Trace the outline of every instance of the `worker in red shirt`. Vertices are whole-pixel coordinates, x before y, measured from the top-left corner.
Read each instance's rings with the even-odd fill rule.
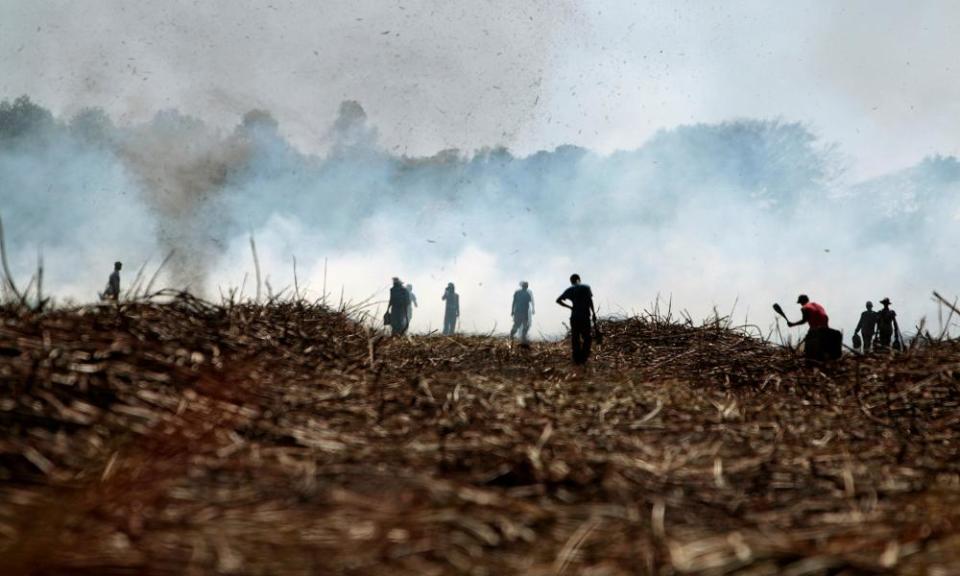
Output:
[[[801,305],[802,319],[796,322],[788,322],[788,326],[793,327],[806,323],[810,326],[805,339],[805,355],[809,358],[822,358],[827,350],[825,350],[829,318],[823,306],[810,300],[807,295],[801,293],[796,302]]]
[[[796,322],[787,322],[790,327],[801,325],[805,323],[809,324],[811,330],[829,327],[828,326],[829,319],[823,306],[815,302],[811,302],[806,294],[801,294],[798,298],[797,303],[801,305],[802,319]]]

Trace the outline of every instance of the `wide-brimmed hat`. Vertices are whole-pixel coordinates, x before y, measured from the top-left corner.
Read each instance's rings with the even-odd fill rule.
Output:
[[[889,300],[891,299],[885,297],[881,300],[880,301],[881,304],[889,305],[893,303]]]

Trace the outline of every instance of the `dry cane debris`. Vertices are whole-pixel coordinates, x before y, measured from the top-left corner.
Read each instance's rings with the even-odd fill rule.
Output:
[[[31,314],[7,309],[0,318],[0,552],[5,574],[590,574],[951,574],[960,572],[960,475],[957,462],[960,343],[938,342],[896,356],[848,357],[832,365],[807,365],[790,352],[716,323],[697,327],[656,318],[608,320],[591,368],[581,375],[570,368],[564,343],[538,343],[526,350],[501,338],[431,336],[391,339],[355,323],[347,315],[304,303],[213,305],[182,294],[163,304],[151,301]]]

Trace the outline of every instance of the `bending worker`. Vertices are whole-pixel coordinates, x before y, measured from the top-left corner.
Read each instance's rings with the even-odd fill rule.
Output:
[[[825,357],[826,335],[829,319],[823,306],[810,300],[807,295],[801,294],[796,302],[801,305],[802,319],[796,322],[787,322],[789,327],[799,326],[805,323],[810,326],[805,341],[805,356],[818,359]]]

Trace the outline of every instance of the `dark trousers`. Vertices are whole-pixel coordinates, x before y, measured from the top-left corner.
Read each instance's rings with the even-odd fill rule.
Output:
[[[874,332],[862,331],[863,352],[868,352],[872,350]]]
[[[823,328],[811,328],[807,333],[804,342],[804,347],[805,357],[809,359],[822,360],[824,355],[823,348]]]
[[[840,358],[842,354],[842,334],[838,331],[828,328],[818,328],[814,329],[810,329],[806,335],[804,347],[805,351],[805,356],[810,359],[821,360],[832,360]]]
[[[514,323],[510,332],[510,337],[513,338],[519,330],[520,334],[520,339],[521,343],[526,343],[528,340],[528,334],[530,326],[530,321],[529,316],[525,317],[519,316],[514,316]]]
[[[589,318],[585,319],[571,319],[571,334],[572,356],[574,364],[582,365],[586,363],[589,357],[592,343],[591,324]]]
[[[406,331],[409,325],[409,321],[405,313],[394,310],[391,313],[391,318],[390,322],[393,335],[403,335]]]
[[[456,313],[451,311],[446,311],[444,319],[443,335],[452,335],[456,332],[457,317]]]
[[[891,342],[893,335],[893,331],[879,330],[879,337],[878,348],[890,348]]]

